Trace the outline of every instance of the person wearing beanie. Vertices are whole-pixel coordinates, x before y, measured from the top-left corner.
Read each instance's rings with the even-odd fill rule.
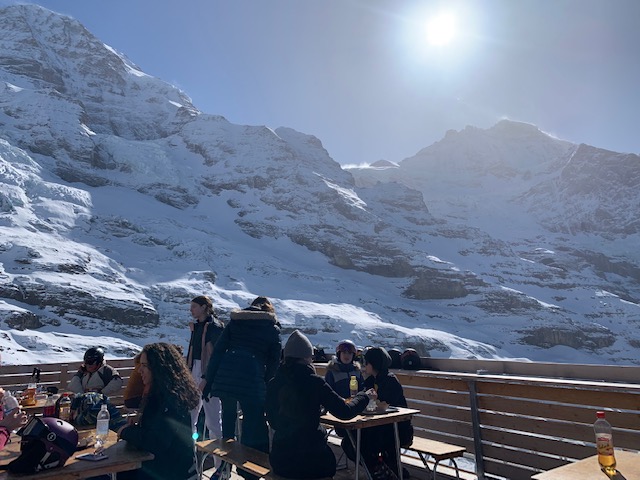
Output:
[[[313,357],[313,346],[306,336],[296,329],[290,336],[285,345],[284,350],[284,357],[288,357],[302,359]]]
[[[336,458],[326,441],[327,432],[320,422],[321,406],[340,419],[350,419],[365,410],[370,398],[377,398],[376,390],[371,389],[367,392],[360,392],[352,399],[348,403],[330,387],[322,377],[317,375],[311,362],[313,351],[311,342],[299,330],[295,330],[290,336],[284,347],[284,359],[277,371],[275,377],[267,384],[266,407],[267,418],[274,432],[271,451],[269,457],[273,472],[281,477],[295,479],[311,479],[335,476],[336,470]]]
[[[261,296],[255,299],[249,307],[241,310],[233,310],[230,314],[230,321],[224,329],[216,344],[209,362],[206,377],[206,384],[203,390],[203,397],[206,401],[211,395],[220,398],[222,406],[222,437],[226,439],[235,438],[236,432],[238,403],[243,412],[242,430],[239,443],[266,453],[269,451],[269,434],[264,412],[267,382],[274,376],[278,366],[281,352],[280,329],[278,325],[275,310],[268,298]],[[246,479],[258,479],[253,475],[242,470],[240,474]],[[222,472],[218,470],[212,479],[220,476]]]
[[[402,386],[395,375],[388,370],[391,364],[391,357],[384,347],[371,347],[364,354],[365,370],[365,389],[373,389],[378,393],[378,409],[385,409],[390,406],[401,407],[407,407],[407,403]],[[361,455],[368,467],[374,468],[380,454],[388,466],[397,476],[397,453],[393,426],[389,424],[363,429],[361,433]],[[411,445],[413,438],[413,428],[410,420],[398,423],[399,438],[401,447],[405,448]],[[342,441],[342,446],[348,457],[355,461],[355,452],[350,443]],[[402,478],[408,478],[405,473]]]

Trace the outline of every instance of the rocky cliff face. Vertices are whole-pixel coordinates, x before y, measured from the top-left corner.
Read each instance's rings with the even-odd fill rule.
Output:
[[[34,6],[13,6],[0,11],[0,320],[8,328],[91,334],[98,331],[142,343],[160,338],[185,344],[188,299],[204,292],[212,296],[223,317],[228,309],[244,306],[254,293],[273,296],[285,331],[300,327],[318,343],[330,345],[344,337],[354,337],[359,343],[418,348],[426,356],[498,356],[596,361],[604,357],[638,363],[639,337],[630,326],[639,320],[638,256],[630,246],[638,241],[638,156],[621,155],[554,139],[530,125],[503,121],[487,131],[473,128],[448,133],[444,139],[400,163],[346,171],[333,161],[318,138],[285,128],[233,125],[221,116],[200,113],[182,91],[141,71],[123,56],[100,42],[75,21]]]

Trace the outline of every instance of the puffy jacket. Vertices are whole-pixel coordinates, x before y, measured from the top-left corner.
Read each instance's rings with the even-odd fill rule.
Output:
[[[266,383],[274,376],[278,366],[281,351],[280,330],[276,323],[275,314],[250,307],[243,310],[231,311],[229,324],[225,327],[217,342],[208,365],[206,377],[207,385],[203,393],[205,397],[209,392],[215,396],[258,401],[264,401],[266,393]]]
[[[123,381],[116,369],[104,363],[95,373],[90,373],[85,370],[81,369],[73,376],[68,385],[68,389],[75,393],[82,393],[92,391],[97,391],[109,396],[120,393]]]
[[[338,357],[333,357],[327,366],[327,370],[325,376],[325,380],[342,398],[350,398],[350,376],[356,376],[358,383],[358,391],[362,390],[364,386],[364,380],[360,368],[360,364],[357,362],[352,362],[348,364],[345,364],[339,361]]]

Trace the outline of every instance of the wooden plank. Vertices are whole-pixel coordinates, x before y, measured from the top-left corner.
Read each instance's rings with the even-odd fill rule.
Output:
[[[409,448],[412,450],[430,455],[436,460],[440,460],[461,457],[467,448],[418,436],[414,436],[412,444]]]
[[[464,393],[468,393],[469,389],[467,379],[462,379],[455,376],[439,375],[431,375],[426,372],[416,372],[408,373],[404,371],[401,373],[397,373],[396,375],[401,384],[413,387],[446,390]]]
[[[424,415],[424,416],[440,418],[463,422],[471,422],[471,414],[469,408],[444,405],[440,404],[434,405],[416,402],[410,399],[407,399],[409,408],[414,408],[420,410],[421,413],[416,416]]]
[[[448,405],[453,405],[469,407],[469,395],[466,393],[462,393],[444,390],[420,389],[411,388],[410,386],[405,386],[403,389],[405,397],[420,401],[432,403],[438,403]]]
[[[486,396],[517,397],[577,405],[590,406],[597,410],[605,407],[616,409],[623,409],[640,411],[640,390],[620,390],[620,387],[609,387],[604,384],[588,389],[577,385],[560,387],[562,386],[541,385],[510,383],[478,382],[477,387],[479,396]]]
[[[519,415],[524,416],[563,420],[572,422],[589,424],[595,421],[595,410],[591,407],[585,407],[582,405],[561,405],[535,400],[492,397],[483,396],[478,399],[479,406],[481,410],[489,410]],[[610,423],[627,429],[640,430],[640,415],[636,412],[629,412],[611,411],[607,413],[607,418]]]
[[[444,419],[440,419],[421,416],[417,416],[412,419],[412,425],[416,428],[427,430],[440,432],[454,436],[470,437],[473,438],[473,429],[471,423],[448,421]]]
[[[548,470],[567,463],[568,459],[555,456],[540,455],[536,452],[506,448],[503,446],[496,446],[483,442],[483,452],[485,460],[495,459],[512,464],[524,466],[528,468],[543,470]]]
[[[482,438],[484,442],[510,446],[521,449],[528,449],[543,453],[556,454],[562,451],[562,455],[571,458],[583,458],[593,453],[593,446],[589,445],[573,443],[564,438],[560,439],[553,439],[540,436],[524,435],[520,433],[502,430],[482,429]]]
[[[592,424],[583,424],[544,419],[530,419],[522,417],[517,417],[501,415],[493,412],[484,412],[481,417],[482,428],[484,432],[490,425],[493,429],[500,428],[514,430],[557,438],[561,438],[594,443],[594,436]],[[640,445],[640,432],[614,429],[614,439],[615,445],[619,447],[637,450]]]
[[[489,458],[483,462],[485,474],[495,475],[496,476],[511,480],[521,480],[530,479],[532,474],[537,473],[537,470],[521,465],[506,464]]]

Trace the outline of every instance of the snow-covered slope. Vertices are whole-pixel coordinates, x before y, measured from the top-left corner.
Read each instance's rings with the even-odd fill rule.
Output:
[[[17,363],[39,357],[53,362],[80,357],[87,345],[97,342],[108,346],[110,355],[128,355],[145,342],[162,340],[186,344],[189,298],[204,293],[211,295],[222,318],[260,293],[273,298],[285,333],[301,327],[315,342],[329,348],[346,336],[358,343],[417,348],[423,355],[460,357],[519,358],[553,361],[639,363],[640,336],[632,327],[640,320],[637,255],[623,250],[637,240],[633,210],[638,211],[637,159],[557,140],[528,125],[505,121],[486,131],[472,128],[453,133],[398,165],[345,171],[332,159],[318,138],[287,128],[235,125],[220,116],[202,113],[175,87],[147,75],[120,54],[100,42],[74,20],[34,6],[14,6],[0,10],[0,312],[2,362]],[[608,213],[608,227],[597,221],[584,228],[587,219],[600,219],[599,208]],[[594,163],[615,167],[618,173],[603,176]],[[627,209],[623,228],[614,213],[616,205]],[[587,190],[580,197],[574,179],[579,175]],[[620,195],[602,196],[606,188],[625,189]]]

